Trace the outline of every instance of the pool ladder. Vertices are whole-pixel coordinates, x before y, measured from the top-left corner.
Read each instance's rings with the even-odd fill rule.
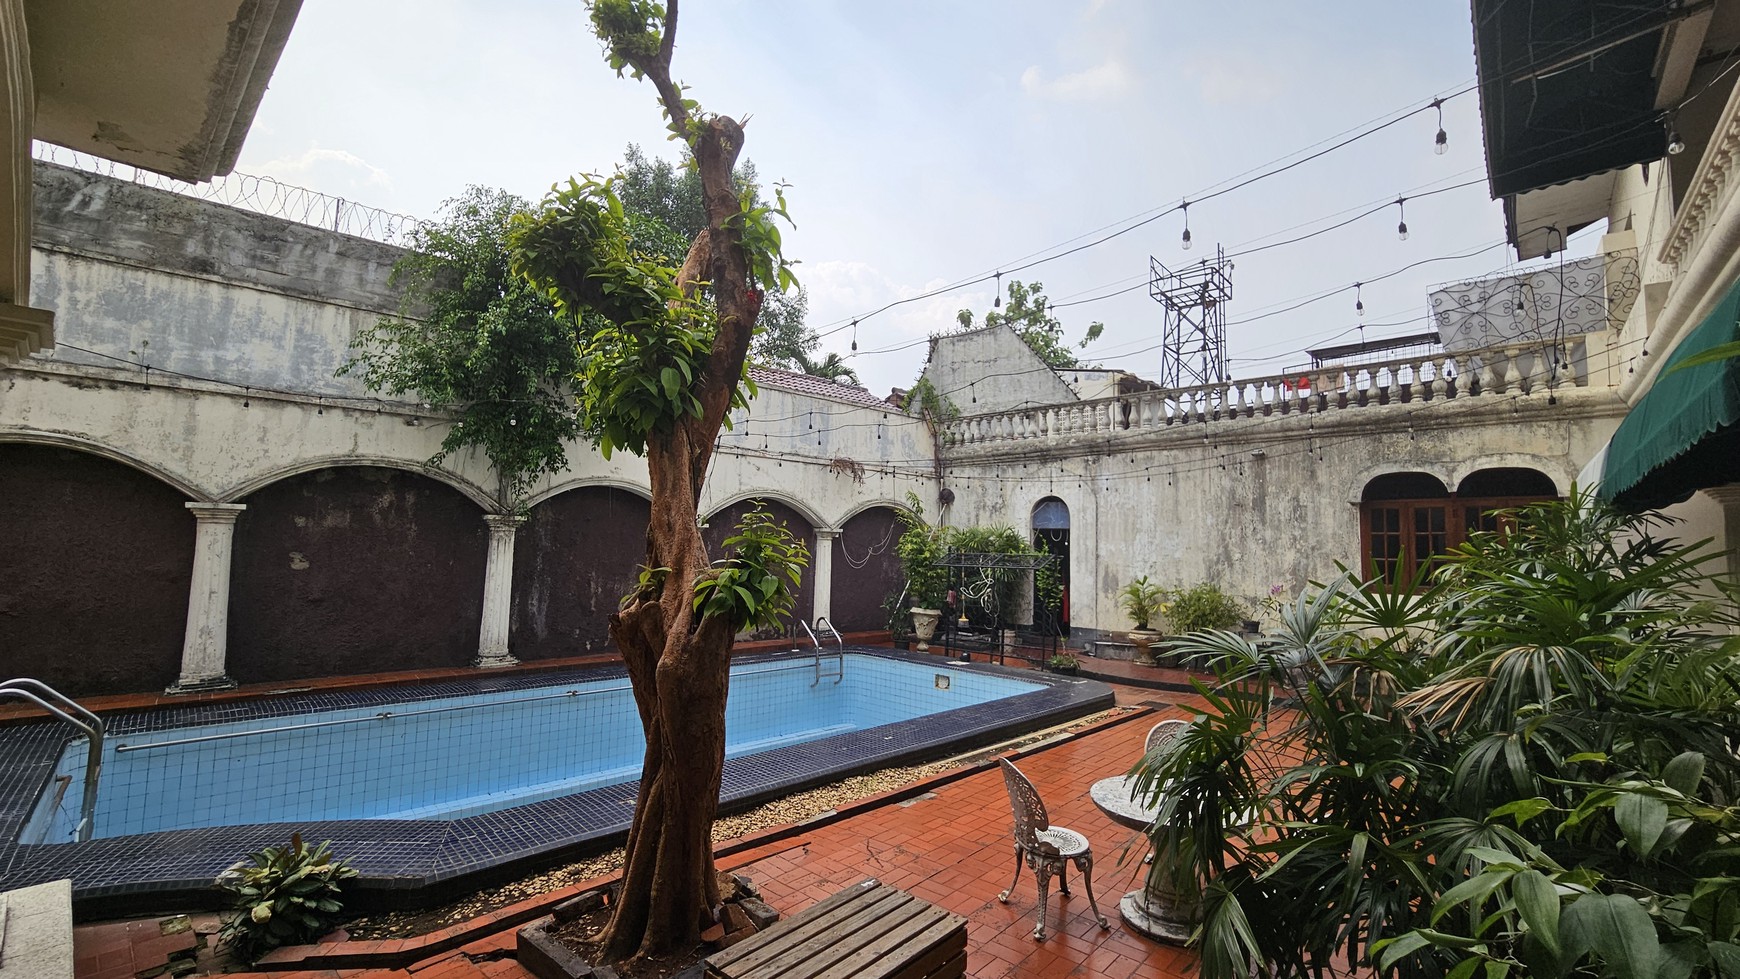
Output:
[[[818,686],[823,678],[833,677],[836,685],[842,682],[844,673],[843,654],[844,643],[840,634],[825,616],[817,618],[814,630],[806,621],[798,620],[808,634],[814,647],[815,677],[811,687]],[[823,673],[824,646],[817,636],[816,629],[822,630],[825,635],[831,635],[835,644],[835,651],[829,655],[836,667],[833,672]]]
[[[0,684],[0,699],[13,698],[26,700],[55,716],[73,725],[85,734],[88,743],[80,817],[75,836],[77,843],[91,840],[105,733],[105,723],[95,714],[41,681],[31,678],[15,678]]]

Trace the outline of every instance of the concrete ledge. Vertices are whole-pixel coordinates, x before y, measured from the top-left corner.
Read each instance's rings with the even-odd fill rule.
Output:
[[[71,880],[60,880],[0,893],[0,976],[22,979],[74,979],[73,929],[71,904],[72,884]]]

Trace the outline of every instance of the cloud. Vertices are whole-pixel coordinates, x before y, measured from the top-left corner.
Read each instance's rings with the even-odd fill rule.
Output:
[[[1128,93],[1134,86],[1134,78],[1123,62],[1115,57],[1096,66],[1050,78],[1039,66],[1030,66],[1021,76],[1021,88],[1030,96],[1057,101],[1095,101],[1116,98]]]
[[[253,168],[258,175],[270,176],[289,183],[309,183],[316,172],[329,173],[351,171],[343,176],[353,185],[358,183],[357,177],[362,177],[361,183],[388,189],[392,188],[392,180],[387,171],[346,150],[323,148],[315,145],[293,159],[273,159]]]

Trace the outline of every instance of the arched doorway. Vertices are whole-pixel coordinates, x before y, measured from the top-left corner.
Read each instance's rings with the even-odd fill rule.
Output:
[[[606,620],[637,580],[638,568],[645,560],[650,504],[644,497],[613,486],[587,486],[565,491],[534,506],[517,534],[514,557],[511,650],[521,660],[567,657],[612,648]]]
[[[0,667],[7,675],[39,678],[70,696],[161,691],[177,679],[185,627],[195,528],[184,494],[138,469],[88,453],[38,445],[0,444],[0,499],[9,502],[0,511]]]
[[[736,526],[743,515],[758,508],[766,510],[776,523],[783,523],[791,534],[812,549],[815,545],[814,529],[810,522],[790,506],[777,500],[750,499],[737,502],[708,517],[702,531],[709,560],[718,560],[726,556],[723,540],[734,534]],[[796,605],[782,634],[788,636],[801,635],[803,631],[796,620],[810,621],[813,617],[814,561],[803,569]],[[775,638],[769,635],[756,638]]]
[[[898,512],[893,507],[877,506],[859,513],[845,523],[832,545],[831,600],[831,621],[840,632],[876,630],[887,628],[888,616],[883,607],[884,602],[897,597],[903,583],[902,569],[894,549],[901,532]]]
[[[290,476],[250,494],[236,525],[232,571],[228,664],[230,675],[244,683],[468,665],[477,655],[487,534],[478,506],[455,489],[422,474],[382,467],[340,466]]]
[[[1036,549],[1055,555],[1051,567],[1056,571],[1062,587],[1057,602],[1043,603],[1036,581],[1034,604],[1036,629],[1044,630],[1049,629],[1062,637],[1070,634],[1070,516],[1067,504],[1057,497],[1044,497],[1034,505],[1031,516],[1032,538]]]

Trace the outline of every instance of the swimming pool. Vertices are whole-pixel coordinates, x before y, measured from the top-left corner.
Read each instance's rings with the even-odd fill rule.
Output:
[[[97,839],[173,830],[258,823],[358,819],[457,819],[634,780],[646,747],[626,677],[404,703],[123,734],[106,742],[93,836]],[[836,662],[744,663],[733,669],[726,719],[728,759],[1038,691],[1042,684],[856,653]],[[59,787],[82,785],[87,754],[82,737],[68,746],[21,836],[26,843],[71,842],[78,816],[77,801]]]
[[[626,677],[619,666],[475,677],[414,686],[299,694],[238,703],[190,705],[110,717],[93,841],[70,843],[84,753],[65,725],[33,724],[0,730],[0,888],[71,875],[76,899],[86,911],[125,910],[136,894],[200,904],[214,876],[244,853],[285,840],[293,829],[326,840],[363,872],[356,886],[380,906],[414,904],[607,844],[626,830],[635,801],[643,740]],[[820,680],[810,655],[760,654],[734,660],[720,809],[725,812],[861,771],[947,754],[1110,706],[1111,694],[1104,684],[884,650],[853,649],[844,658],[838,683],[826,658]]]

